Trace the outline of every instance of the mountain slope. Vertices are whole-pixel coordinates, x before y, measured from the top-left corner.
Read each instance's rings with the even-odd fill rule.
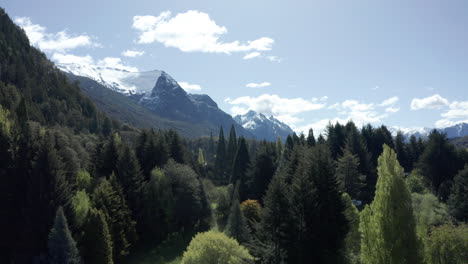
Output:
[[[195,95],[186,93],[173,78],[164,72],[156,71],[141,73],[106,68],[72,67],[68,66],[65,70],[69,79],[77,82],[81,88],[96,104],[98,108],[117,120],[142,128],[159,128],[164,129],[171,128],[177,130],[183,135],[189,137],[195,137],[206,136],[212,133],[216,134],[221,125],[226,131],[233,124],[238,134],[246,137],[253,138],[252,134],[237,124],[230,115],[224,113],[208,95]],[[86,73],[89,77],[73,75],[69,69],[80,69],[77,74],[85,74],[83,68],[95,71],[91,73]],[[111,81],[102,79],[96,80],[91,77],[102,76],[112,76],[112,78],[118,84],[111,85]],[[143,84],[147,86],[139,86],[134,89],[127,89],[130,77],[132,76],[132,84],[137,85]],[[153,88],[148,93],[148,85],[154,79]],[[137,80],[142,75],[145,80]]]
[[[284,142],[288,135],[295,132],[287,125],[278,120],[272,116],[268,117],[260,113],[251,110],[243,115],[238,115],[233,118],[238,124],[242,125],[245,129],[249,131],[254,135],[256,139],[265,139],[271,141],[275,141],[279,136]]]

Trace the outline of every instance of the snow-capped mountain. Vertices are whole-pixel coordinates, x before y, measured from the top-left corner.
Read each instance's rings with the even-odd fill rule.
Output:
[[[463,137],[468,135],[468,124],[466,123],[460,123],[453,126],[448,127],[444,128],[441,128],[435,129],[446,134],[448,138],[452,138]],[[407,138],[411,137],[413,135],[417,138],[427,138],[430,133],[434,128],[423,127],[419,128],[401,128],[395,127],[394,126],[393,131],[395,135],[397,131],[401,131]]]
[[[294,132],[289,126],[282,122],[272,116],[268,117],[261,113],[258,113],[252,110],[243,115],[238,115],[234,117],[234,120],[243,127],[249,131],[258,139],[265,139],[271,141],[275,141],[279,137],[284,141],[288,135],[294,133]]]
[[[83,91],[90,93],[94,90],[90,88],[100,85],[126,96],[125,98],[119,97],[119,101],[126,100],[130,100],[149,110],[158,116],[169,120],[185,122],[185,127],[193,126],[206,128],[202,131],[209,131],[197,136],[209,135],[210,132],[216,133],[221,125],[226,130],[234,125],[238,134],[250,138],[254,137],[251,133],[236,123],[230,115],[222,111],[218,106],[208,95],[198,94],[189,94],[166,72],[157,70],[145,72],[134,72],[124,69],[74,64],[57,64],[57,67],[66,73],[71,80],[78,80]],[[120,113],[129,113],[128,109],[113,109],[111,114]],[[130,103],[115,102],[116,106],[122,108],[129,107]],[[94,97],[97,105],[101,104],[103,100],[98,97]],[[104,110],[109,110],[109,103]],[[157,127],[161,124],[154,124],[153,127]],[[83,78],[73,78],[79,76]]]
[[[157,70],[145,72],[134,72],[123,69],[106,67],[102,67],[91,65],[69,63],[65,64],[63,63],[57,63],[56,66],[63,71],[74,75],[86,77],[96,81],[106,87],[116,91],[127,95],[132,94],[150,93],[159,77],[162,75],[162,71]]]

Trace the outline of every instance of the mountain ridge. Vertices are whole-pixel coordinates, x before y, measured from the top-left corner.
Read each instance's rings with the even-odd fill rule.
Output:
[[[246,129],[250,131],[257,139],[265,139],[269,141],[275,141],[279,137],[284,141],[286,140],[287,136],[294,133],[294,132],[289,126],[272,116],[266,116],[262,113],[258,113],[250,109],[246,114],[242,115],[237,115],[233,118],[237,123],[241,125]]]

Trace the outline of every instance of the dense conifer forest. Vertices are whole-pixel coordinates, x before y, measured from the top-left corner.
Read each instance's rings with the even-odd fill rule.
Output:
[[[357,128],[353,122],[329,124],[324,134],[291,135],[283,142],[259,141],[238,137],[234,128],[229,131],[214,131],[210,137],[186,140],[173,130],[140,130],[113,120],[97,110],[92,101],[83,95],[77,85],[72,83],[38,50],[30,46],[24,31],[14,24],[4,10],[0,11],[0,263],[73,263],[98,264],[127,263],[131,255],[146,244],[161,244],[177,235],[187,242],[183,254],[177,259],[182,263],[428,263],[468,263],[468,153],[466,148],[457,148],[442,134],[434,130],[427,139],[413,137],[406,139],[401,132],[393,136],[386,126]]]

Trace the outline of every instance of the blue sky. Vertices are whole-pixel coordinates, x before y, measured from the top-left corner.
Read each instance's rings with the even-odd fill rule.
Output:
[[[462,1],[348,1],[242,1],[114,1],[72,1],[46,0],[38,1],[8,0],[1,5],[17,23],[25,28],[35,46],[40,47],[51,59],[103,64],[143,71],[157,69],[166,71],[190,91],[209,94],[227,113],[236,114],[251,109],[276,116],[299,131],[312,127],[319,131],[329,120],[342,122],[351,119],[360,125],[368,122],[404,128],[446,126],[468,120],[468,1]]]

